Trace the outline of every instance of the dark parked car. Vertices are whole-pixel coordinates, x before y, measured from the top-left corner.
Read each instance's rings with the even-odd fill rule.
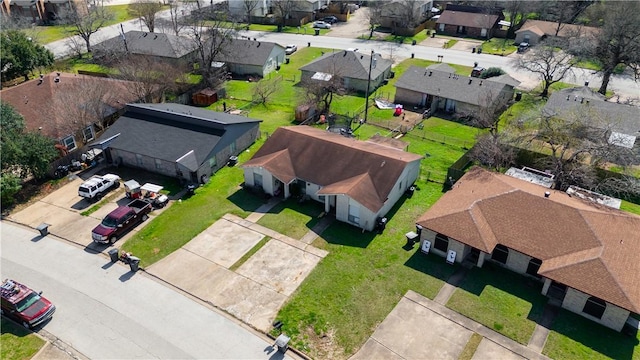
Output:
[[[152,203],[141,199],[136,199],[125,206],[120,206],[108,214],[99,225],[94,228],[92,232],[92,238],[95,243],[106,243],[113,244],[116,240],[138,224],[147,220],[148,216],[152,209]]]
[[[521,42],[518,47],[517,52],[519,53],[523,53],[527,51],[529,49],[530,45],[529,43],[525,42]]]
[[[340,20],[335,16],[327,16],[323,18],[322,17],[322,21],[332,24],[334,24],[338,22]]]
[[[21,324],[26,328],[32,328],[42,323],[51,318],[56,308],[50,301],[40,295],[43,292],[36,292],[25,285],[12,280],[6,279],[1,286],[1,313],[11,318]]]

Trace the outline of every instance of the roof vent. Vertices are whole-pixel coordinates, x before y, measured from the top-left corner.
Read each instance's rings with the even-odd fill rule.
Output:
[[[482,86],[483,81],[481,80],[480,79],[479,86]]]
[[[429,74],[430,77],[432,75],[432,71],[430,69]]]
[[[584,97],[582,97],[580,103],[584,103]]]
[[[546,198],[549,198],[551,193],[548,191],[547,190],[544,194],[545,199]]]
[[[472,84],[472,80],[473,79],[469,78],[468,84]]]
[[[567,95],[566,100],[569,101],[570,99],[570,95]]]
[[[145,33],[144,32],[143,37],[145,37],[149,34]]]
[[[347,50],[345,50],[343,54],[343,57],[347,55]]]
[[[363,55],[361,55],[360,59],[362,60],[363,59]]]
[[[157,39],[158,35],[154,35],[154,40]]]
[[[57,75],[54,79],[55,84],[56,83],[59,83],[60,81],[60,79]]]
[[[386,161],[382,161],[381,166],[382,168],[386,163]]]
[[[257,47],[260,47],[261,43],[259,41],[257,44]]]
[[[585,81],[584,86],[588,87],[589,86],[589,82],[587,81]]]

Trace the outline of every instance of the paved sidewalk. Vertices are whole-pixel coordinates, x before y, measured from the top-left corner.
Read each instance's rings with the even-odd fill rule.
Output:
[[[434,299],[434,301],[442,305],[446,305],[446,304],[455,291],[455,290],[461,283],[464,279],[468,271],[469,270],[461,265],[447,280]]]
[[[558,313],[559,309],[558,307],[551,305],[547,303],[544,308],[542,316],[539,324],[536,324],[534,331],[530,340],[527,346],[531,349],[537,352],[542,352],[543,349],[549,334],[549,329],[553,323]]]

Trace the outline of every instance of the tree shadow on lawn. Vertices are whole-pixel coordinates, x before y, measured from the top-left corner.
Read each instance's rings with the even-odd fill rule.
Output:
[[[475,267],[470,270],[459,286],[463,290],[480,297],[487,286],[491,286],[531,304],[531,309],[526,318],[539,324],[542,318],[542,314],[545,306],[548,300],[541,292],[543,284],[538,281],[513,272],[503,268],[490,262],[485,262],[482,268]]]
[[[417,249],[414,253],[405,263],[406,266],[446,282],[451,276],[460,266],[459,264],[449,265],[444,258],[434,254],[423,254],[418,245]]]
[[[564,309],[561,309],[553,324],[551,330],[585,346],[585,351],[592,350],[612,359],[634,359],[634,350],[639,344],[637,329],[634,331],[628,331],[618,332]],[[560,353],[556,352],[547,354],[558,357],[577,356],[583,356],[588,357],[589,353],[584,353],[580,354],[573,351],[570,353]],[[555,348],[553,335],[547,342],[547,346]],[[558,350],[545,347],[545,354],[549,351]]]

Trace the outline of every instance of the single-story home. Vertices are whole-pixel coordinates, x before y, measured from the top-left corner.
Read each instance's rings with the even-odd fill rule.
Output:
[[[224,51],[220,53],[216,56],[215,60],[226,64],[231,72],[236,75],[256,75],[262,77],[278,69],[285,60],[285,47],[276,43],[253,40],[238,39],[234,39],[224,45]]]
[[[568,24],[539,20],[535,20],[527,19],[519,30],[515,31],[516,37],[514,42],[518,44],[524,42],[534,45],[539,43],[547,37],[557,37],[561,38],[574,37],[578,37],[591,34],[600,31],[598,28],[572,24]]]
[[[384,216],[413,184],[419,175],[422,156],[404,151],[387,143],[377,143],[370,141],[363,141],[308,126],[290,126],[277,129],[251,159],[243,164],[245,186],[262,189],[267,194],[288,198],[294,194],[305,196],[324,204],[325,212],[335,214],[336,219],[369,231],[374,229],[377,219]]]
[[[264,0],[254,0],[250,1],[240,0],[228,0],[229,15],[234,19],[241,21],[246,22],[251,19],[246,19],[248,12],[247,8],[251,9],[251,17],[265,17],[269,12],[270,1]]]
[[[626,104],[622,104],[606,101],[606,97],[586,86],[556,90],[549,98],[543,110],[544,115],[551,116],[578,119],[589,121],[590,125],[597,127],[602,126],[611,132],[609,136],[609,143],[628,148],[632,148],[640,143],[636,140],[640,135],[639,107]]]
[[[539,280],[542,284],[542,293],[564,308],[620,332],[632,313],[640,314],[640,217],[575,196],[503,174],[490,172],[480,168],[472,168],[415,223],[422,228],[420,236],[422,252],[430,252],[447,258],[449,262],[468,262],[481,268],[486,261]]]
[[[483,107],[489,106],[498,101],[507,101],[513,98],[515,86],[520,85],[518,81],[506,74],[486,79],[457,75],[452,67],[444,63],[435,64],[425,68],[412,65],[395,83],[396,91],[394,102],[432,109],[432,111],[443,110],[449,112],[463,114],[473,114]]]
[[[102,137],[90,146],[103,149],[107,163],[142,169],[193,183],[205,183],[212,174],[227,164],[231,156],[236,156],[254,143],[258,135],[260,120],[173,103],[161,104],[128,104],[126,111],[120,119],[104,133]]]
[[[505,18],[501,10],[493,9],[487,9],[468,6],[447,5],[446,9],[442,13],[436,21],[436,31],[440,34],[455,36],[465,36],[488,39],[494,37],[494,32],[500,28],[499,22]]]
[[[7,18],[22,19],[30,23],[34,23],[39,25],[44,24],[48,24],[59,19],[62,13],[68,11],[74,11],[80,2],[79,0],[0,0],[0,8],[2,16]]]
[[[381,2],[380,7],[379,22],[381,27],[394,29],[395,28],[405,28],[414,27],[426,20],[433,7],[433,0],[420,0],[416,1],[394,0]]]
[[[379,54],[370,55],[361,53],[353,50],[342,50],[339,51],[327,53],[300,68],[302,73],[301,78],[302,81],[309,81],[313,80],[322,81],[327,81],[334,77],[338,77],[342,78],[344,88],[362,92],[367,92],[367,81],[370,80],[369,91],[372,92],[391,76],[392,60],[382,58]],[[369,69],[371,69],[371,73],[369,77]]]
[[[118,35],[92,46],[92,53],[94,58],[99,58],[111,56],[121,57],[122,55],[127,53],[131,56],[142,56],[177,64],[178,62],[187,63],[194,61],[196,58],[197,47],[195,42],[188,38],[165,33],[152,33],[141,31],[131,30],[122,35]]]
[[[2,89],[0,95],[1,100],[10,105],[24,117],[27,131],[38,131],[43,135],[59,142],[57,146],[62,156],[79,148],[99,136],[108,125],[115,120],[128,102],[135,102],[140,99],[130,90],[134,86],[133,82],[105,78],[66,73],[53,72],[15,86]]]

